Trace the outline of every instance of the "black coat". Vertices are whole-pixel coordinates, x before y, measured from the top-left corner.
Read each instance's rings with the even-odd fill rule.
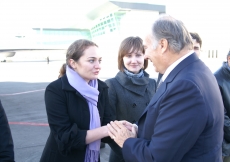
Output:
[[[225,109],[224,127],[224,140],[222,149],[223,153],[223,156],[230,156],[230,71],[226,62],[224,62],[221,68],[217,70],[214,74],[218,83],[219,87],[222,97]]]
[[[116,120],[126,120],[132,123],[133,123],[137,122],[139,118],[148,104],[155,93],[156,89],[156,81],[153,79],[149,78],[149,76],[144,70],[144,77],[138,78],[130,78],[123,72],[118,72],[114,79],[112,78],[105,81],[106,83],[109,87],[109,98],[112,111],[112,113],[116,115]],[[109,144],[112,150],[110,156],[110,162],[115,162],[122,161],[123,158],[122,153],[120,147],[114,142],[109,143]]]
[[[5,112],[1,103],[1,100],[0,103],[0,162],[14,162],[14,147],[11,133],[7,118]]]
[[[155,93],[156,89],[156,81],[153,79],[149,78],[149,76],[144,70],[144,77],[140,78],[130,78],[123,72],[118,72],[114,79],[112,78],[105,81],[109,88],[109,98],[111,107],[113,114],[116,114],[116,120],[126,120],[132,123],[135,123],[139,118],[142,113],[148,104]]]
[[[217,71],[214,74],[216,78],[222,95],[224,106],[228,116],[230,117],[230,69],[229,71],[228,66],[226,62],[224,62],[222,67]]]
[[[64,76],[53,82],[48,85],[45,92],[45,101],[48,120],[51,132],[50,133],[40,161],[43,162],[84,162],[85,153],[86,149],[86,145],[85,141],[87,130],[89,130],[90,114],[87,102],[83,96],[70,85],[67,79],[66,74]],[[108,93],[108,88],[104,82],[98,80],[98,91],[99,89],[98,105],[97,105],[101,121],[101,125],[105,125],[113,119],[110,110],[109,106]],[[109,137],[108,138],[104,138],[103,142],[109,142],[106,140],[111,140]]]

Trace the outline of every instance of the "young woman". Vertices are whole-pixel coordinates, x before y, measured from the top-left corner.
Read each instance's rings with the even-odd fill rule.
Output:
[[[105,81],[109,87],[109,91],[110,107],[112,108],[113,114],[116,114],[116,120],[125,120],[131,123],[135,123],[139,118],[143,111],[150,101],[152,97],[155,93],[156,87],[156,82],[154,79],[150,79],[148,74],[144,71],[146,70],[148,64],[148,60],[144,60],[144,48],[142,39],[138,37],[128,37],[122,41],[119,49],[118,56],[118,69],[120,70],[115,77],[116,78],[109,79]],[[122,155],[121,148],[114,142],[109,144],[112,150],[111,150],[109,162],[124,162]]]
[[[88,40],[77,40],[68,48],[66,56],[66,70],[61,77],[47,86],[45,93],[45,100],[46,108],[50,129],[50,133],[40,161],[43,162],[95,162],[99,161],[100,139],[108,136],[106,124],[113,120],[110,110],[108,96],[108,88],[105,83],[97,79],[101,68],[101,57],[98,51],[98,46],[94,43]],[[111,140],[109,136],[106,140],[106,137],[103,142]]]

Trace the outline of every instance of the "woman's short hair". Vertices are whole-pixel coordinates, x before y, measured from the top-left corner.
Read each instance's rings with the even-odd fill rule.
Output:
[[[140,51],[144,54],[145,50],[144,52],[143,40],[139,37],[128,37],[126,38],[121,42],[118,53],[118,69],[123,72],[124,70],[124,66],[123,57],[127,54],[132,53],[136,51]],[[144,60],[144,65],[143,69],[146,69],[148,65],[148,60]]]
[[[78,40],[77,40],[71,44],[67,50],[66,57],[66,64],[69,65],[69,62],[67,62],[71,59],[76,60],[74,61],[78,61],[80,57],[84,54],[84,51],[88,48],[92,46],[94,46],[98,47],[97,44],[96,44],[93,42],[89,40],[84,39],[80,39]]]

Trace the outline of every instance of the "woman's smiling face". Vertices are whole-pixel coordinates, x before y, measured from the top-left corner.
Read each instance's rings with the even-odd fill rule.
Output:
[[[144,64],[144,53],[143,55],[142,51],[135,51],[127,54],[123,57],[123,61],[125,68],[131,72],[135,73],[135,74],[139,73],[142,68],[143,68]],[[132,51],[132,50],[133,49],[129,50]]]

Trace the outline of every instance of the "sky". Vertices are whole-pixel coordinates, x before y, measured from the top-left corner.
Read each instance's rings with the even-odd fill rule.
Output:
[[[199,33],[204,42],[204,46],[211,48],[230,48],[230,6],[230,1],[224,0],[218,0],[220,1],[214,0],[207,1],[195,0],[191,1],[175,0],[173,1],[165,0],[166,6],[166,11],[173,16],[183,21],[188,29],[190,31]]]
[[[0,37],[4,37],[13,36],[22,32],[29,32],[32,27],[37,27],[64,28],[79,27],[79,28],[89,25],[89,20],[84,15],[94,8],[107,1],[105,0],[0,0]],[[166,5],[166,13],[171,15],[176,18],[182,20],[185,24],[189,31],[195,32],[199,33],[202,38],[204,43],[204,47],[211,48],[230,48],[230,0],[212,0],[208,1],[196,0],[189,1],[181,0],[141,0],[141,2]],[[128,2],[140,2],[140,0],[124,0]]]

